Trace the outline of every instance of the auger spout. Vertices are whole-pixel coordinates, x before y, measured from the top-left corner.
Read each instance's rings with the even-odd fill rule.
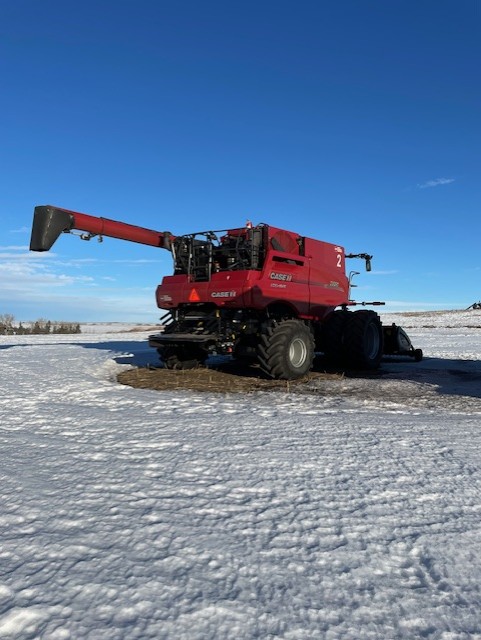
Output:
[[[97,236],[101,237],[105,236],[157,247],[170,250],[174,237],[170,232],[160,232],[120,222],[63,209],[49,205],[35,206],[30,245],[30,251],[49,251],[58,238],[63,232],[67,233],[75,229],[86,233],[85,240]]]

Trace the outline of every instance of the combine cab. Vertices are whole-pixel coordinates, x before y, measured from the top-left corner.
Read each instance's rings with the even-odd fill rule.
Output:
[[[405,332],[395,325],[383,328],[378,313],[364,308],[354,311],[349,310],[357,304],[350,299],[350,280],[346,274],[346,259],[363,258],[369,271],[372,257],[366,253],[346,254],[342,246],[310,238],[265,224],[218,231],[208,231],[179,236],[50,206],[39,206],[35,208],[30,249],[34,251],[48,251],[61,233],[79,230],[83,239],[106,236],[166,249],[173,254],[173,274],[163,278],[156,291],[157,306],[166,312],[161,319],[166,330],[150,337],[149,344],[156,349],[167,368],[188,368],[199,366],[212,354],[230,354],[235,358],[257,363],[270,377],[284,379],[300,378],[311,369],[315,352],[323,352],[331,366],[376,370],[384,353],[414,356],[418,361],[420,350],[414,350]],[[380,301],[361,305],[382,305]]]

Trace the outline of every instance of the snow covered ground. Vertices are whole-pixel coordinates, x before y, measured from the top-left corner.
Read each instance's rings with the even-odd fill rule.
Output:
[[[305,393],[278,392],[231,395],[139,390],[117,384],[114,377],[123,367],[154,360],[143,333],[119,333],[117,326],[73,336],[0,336],[2,379],[0,395],[1,482],[0,537],[0,637],[4,639],[234,639],[265,638],[346,640],[416,638],[455,640],[481,637],[481,311],[385,317],[407,327],[415,346],[423,348],[426,358],[421,364],[410,360],[384,362],[381,376],[310,382]]]

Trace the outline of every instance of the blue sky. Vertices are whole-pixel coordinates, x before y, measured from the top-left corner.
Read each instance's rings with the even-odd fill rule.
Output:
[[[111,239],[98,244],[63,235],[49,254],[28,252],[33,207],[38,204],[49,204],[175,233],[242,226],[248,218],[342,245],[350,252],[373,253],[373,272],[358,276],[358,300],[385,300],[387,311],[463,308],[481,298],[480,222],[481,4],[477,1],[251,1],[82,0],[0,2],[0,166],[2,238],[0,242],[0,311],[24,320],[46,317],[54,320],[154,322],[159,316],[153,293],[162,276],[172,271],[169,252]]]

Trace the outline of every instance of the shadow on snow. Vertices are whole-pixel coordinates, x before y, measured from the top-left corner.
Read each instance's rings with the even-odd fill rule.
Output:
[[[481,360],[464,360],[433,358],[425,358],[421,363],[416,363],[410,358],[387,357],[383,359],[380,369],[375,371],[345,371],[329,369],[323,366],[322,356],[315,359],[313,372],[342,373],[345,379],[378,379],[398,381],[408,381],[435,386],[438,393],[448,395],[470,396],[481,399]],[[119,364],[128,364],[134,367],[160,367],[161,363],[155,350],[147,346],[146,342],[121,340],[115,341],[85,343],[81,342],[56,342],[54,346],[63,345],[71,345],[114,352],[111,357]],[[258,368],[238,365],[228,357],[212,357],[207,360],[207,367],[225,370],[234,375],[266,378]],[[0,350],[22,346],[37,347],[46,346],[27,343],[8,345],[0,345]]]

